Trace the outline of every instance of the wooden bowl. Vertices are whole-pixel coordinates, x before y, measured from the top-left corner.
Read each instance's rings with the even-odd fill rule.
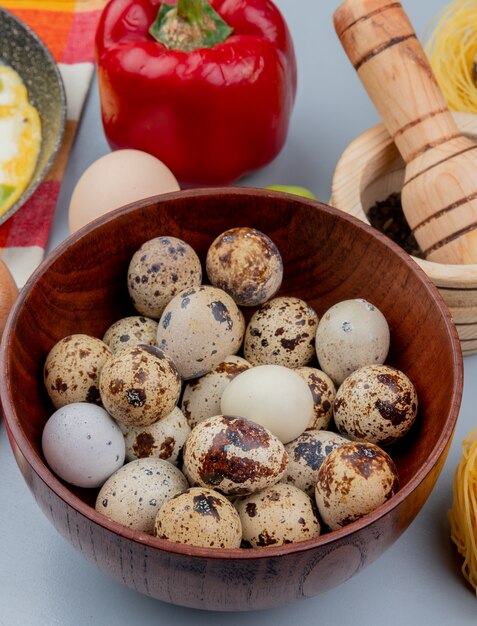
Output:
[[[369,129],[354,140],[346,149],[337,164],[333,178],[330,204],[368,223],[367,213],[376,202],[384,200],[391,194],[401,190],[404,179],[404,162],[384,125],[380,124]],[[457,329],[464,355],[477,352],[477,264],[457,265],[435,263],[413,257],[439,289],[448,307]],[[466,113],[453,113],[459,129],[467,136],[477,142],[477,115]]]
[[[381,234],[356,219],[320,203],[277,192],[230,188],[226,189],[182,191],[138,202],[96,220],[67,239],[44,261],[24,287],[7,322],[0,355],[0,389],[9,437],[19,466],[41,509],[63,536],[88,559],[126,585],[161,600],[190,607],[219,610],[242,610],[267,608],[316,595],[348,579],[381,554],[401,535],[421,508],[436,481],[448,451],[460,405],[462,385],[462,361],[457,335],[447,310],[437,290],[411,258]],[[305,298],[321,315],[333,303],[348,298],[363,297],[378,305],[388,319],[393,340],[388,362],[406,372],[417,388],[420,406],[417,422],[405,441],[390,450],[399,470],[401,490],[378,510],[342,529],[302,543],[259,549],[205,549],[171,543],[127,528],[105,518],[93,509],[96,491],[70,487],[57,478],[45,464],[40,442],[43,426],[53,410],[41,380],[46,355],[56,341],[69,334],[81,332],[101,337],[111,322],[133,312],[126,291],[126,275],[130,258],[144,241],[163,234],[179,237],[191,244],[203,261],[213,238],[230,227],[247,225],[265,232],[275,241],[283,256],[285,272],[281,293]]]

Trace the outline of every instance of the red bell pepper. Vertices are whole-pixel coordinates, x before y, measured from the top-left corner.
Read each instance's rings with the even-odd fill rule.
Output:
[[[286,23],[276,6],[269,0],[210,0],[210,4],[225,23],[217,27],[201,14],[205,2],[179,0],[176,13],[181,9],[178,35],[163,43],[149,33],[160,10],[166,13],[170,9],[158,0],[110,0],[101,16],[96,37],[96,53],[102,117],[105,134],[112,148],[135,148],[153,154],[168,166],[181,183],[188,185],[211,185],[231,183],[243,175],[265,165],[278,155],[285,141],[296,92],[296,63],[293,45]],[[197,41],[190,33],[195,33],[195,24],[205,28],[205,36]],[[225,39],[218,43],[211,42],[216,30]],[[189,31],[180,29],[189,19]]]

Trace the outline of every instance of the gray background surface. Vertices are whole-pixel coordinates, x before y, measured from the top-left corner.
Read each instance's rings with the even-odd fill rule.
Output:
[[[464,584],[449,536],[447,513],[451,503],[453,474],[461,454],[461,441],[477,421],[476,398],[477,355],[465,358],[465,382],[463,402],[455,437],[444,469],[427,503],[409,529],[379,560],[339,587],[313,599],[277,609],[253,613],[210,613],[175,607],[143,596],[114,581],[91,565],[57,534],[36,505],[17,468],[7,440],[4,424],[0,420],[0,626],[44,626],[87,624],[104,625],[151,625],[166,624],[215,626],[225,624],[242,626],[252,621],[260,625],[287,626],[291,624],[379,624],[411,626],[424,623],[439,626],[476,624],[477,600],[471,590]],[[259,187],[271,184],[293,184],[308,187],[323,201],[329,198],[332,173],[342,151],[353,138],[379,119],[336,38],[332,24],[332,13],[338,5],[338,0],[276,0],[287,20],[295,42],[299,69],[299,88],[288,141],[281,155],[269,166],[239,182]],[[61,190],[50,240],[49,251],[67,236],[67,210],[73,186],[90,162],[109,151],[101,128],[97,90],[93,85]],[[420,36],[434,14],[446,4],[446,0],[404,0],[403,4]]]

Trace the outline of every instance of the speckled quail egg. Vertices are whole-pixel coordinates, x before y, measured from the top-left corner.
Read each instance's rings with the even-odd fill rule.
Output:
[[[147,345],[156,345],[157,327],[157,321],[141,316],[130,316],[117,321],[110,326],[103,337],[103,341],[109,346],[113,353],[115,353],[125,348],[142,344]]]
[[[178,456],[191,430],[187,420],[179,408],[175,407],[170,414],[148,426],[134,426],[118,423],[124,435],[126,447],[126,460],[131,461],[138,458],[156,457],[177,465]]]
[[[203,421],[194,428],[186,441],[183,451],[184,464],[189,481],[194,484],[215,489],[224,494],[231,495],[249,494],[276,483],[280,480],[286,468],[287,457],[283,444],[268,430],[256,423],[240,418],[218,415]]]
[[[222,289],[228,293],[239,306],[256,306],[264,303],[275,295],[280,287],[283,276],[283,264],[280,253],[271,239],[263,233],[255,229],[246,227],[241,227],[228,230],[217,237],[208,250],[206,260],[206,271],[211,284]]]
[[[200,286],[183,291],[175,296],[165,309],[158,324],[157,345],[172,358],[178,369],[181,376],[185,379],[197,378],[205,374],[221,363],[226,357],[237,352],[241,345],[245,327],[243,315],[231,297],[222,290],[209,286]]]
[[[318,477],[318,472],[325,458],[336,448],[350,440],[334,432],[322,430],[307,430],[297,438],[285,446],[288,456],[287,468],[281,482],[291,484],[305,492],[309,496],[314,498],[315,487]]]
[[[247,370],[235,377],[226,387],[223,392],[221,402],[221,410],[222,414],[237,416],[251,420],[263,426],[269,430],[284,443],[291,441],[303,433],[311,420],[314,408],[312,395],[309,387],[300,375],[293,370],[279,365],[261,365]]]
[[[242,532],[244,544],[254,548],[286,544],[312,539],[320,534],[320,524],[314,511],[312,499],[298,488],[291,485],[280,483],[244,498],[238,498],[234,504],[239,514],[242,525]]]
[[[211,489],[200,487],[192,487],[168,500],[161,508],[156,517],[154,533],[159,538],[195,546],[211,548],[239,548],[241,543],[242,531],[239,515],[230,502],[221,494]]]
[[[332,380],[323,372],[317,368],[307,367],[295,368],[295,372],[299,374],[308,385],[312,394],[314,406],[313,416],[306,429],[313,430],[327,429],[330,423],[333,415],[333,406],[336,395],[336,389]]]
[[[399,484],[397,470],[395,464],[386,452],[374,444],[362,441],[355,441],[341,445],[330,453],[322,464],[318,474],[318,479],[315,490],[315,497],[319,512],[326,525],[332,530],[336,530],[360,518],[386,502],[398,491]]]
[[[254,365],[265,364],[275,364],[293,368],[304,366],[309,363],[315,354],[315,338],[318,321],[318,317],[315,311],[303,300],[293,297],[279,297],[273,299],[261,306],[259,310],[254,313],[247,327],[244,340],[244,357]]]
[[[130,297],[134,306],[139,313],[154,318],[159,318],[168,302],[178,293],[188,288],[200,285],[202,278],[202,270],[200,261],[197,255],[190,245],[175,237],[161,236],[145,242],[133,256],[129,265],[127,282]]]
[[[114,473],[104,484],[98,494],[95,507],[98,512],[113,520],[130,528],[148,533],[153,534],[156,515],[162,505],[173,496],[188,487],[187,481],[179,469],[166,461],[154,458],[132,460]]]
[[[102,407],[81,402],[67,405],[56,410],[47,421],[42,434],[42,450],[49,467],[60,477],[67,482],[79,487],[92,488],[101,486],[107,478],[123,465],[125,457],[125,447],[123,435],[115,422]]]
[[[76,402],[88,402],[100,405],[99,378],[102,367],[112,354],[110,348],[100,339],[83,334],[74,334],[66,337],[55,344],[47,356],[44,368],[44,383],[55,408],[59,408],[68,404]]]
[[[316,334],[316,352],[321,369],[339,386],[347,376],[355,370],[366,365],[381,364],[386,360],[390,343],[390,334],[388,324],[384,316],[377,307],[363,299],[354,299],[340,302],[328,309],[319,322]]]
[[[415,420],[418,406],[417,394],[413,384],[404,373],[394,368],[384,365],[371,365],[357,370],[347,377],[338,390],[334,406],[334,416],[336,426],[341,433],[346,435],[351,439],[363,439],[382,446],[388,445],[398,440],[408,432]]]
[[[152,346],[141,345],[122,350],[111,357],[104,365],[101,373],[99,386],[103,404],[107,411],[119,422],[136,426],[143,426],[151,424],[169,414],[177,404],[181,390],[181,380],[174,364],[169,357],[157,348]]]
[[[192,428],[209,417],[217,415],[221,413],[220,402],[224,390],[231,380],[244,371],[251,368],[251,365],[244,359],[236,355],[232,355],[225,358],[223,362],[203,377],[190,381],[185,387],[181,403],[182,410]]]

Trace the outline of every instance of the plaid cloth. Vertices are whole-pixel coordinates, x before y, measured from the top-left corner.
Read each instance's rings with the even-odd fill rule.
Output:
[[[47,176],[31,198],[8,220],[0,226],[0,256],[8,266],[19,286],[23,285],[32,272],[43,259],[63,175],[93,74],[94,38],[97,22],[106,0],[0,0],[0,5],[13,13],[37,33],[49,49],[58,65],[65,85],[67,100],[67,121],[63,143],[55,162]]]

